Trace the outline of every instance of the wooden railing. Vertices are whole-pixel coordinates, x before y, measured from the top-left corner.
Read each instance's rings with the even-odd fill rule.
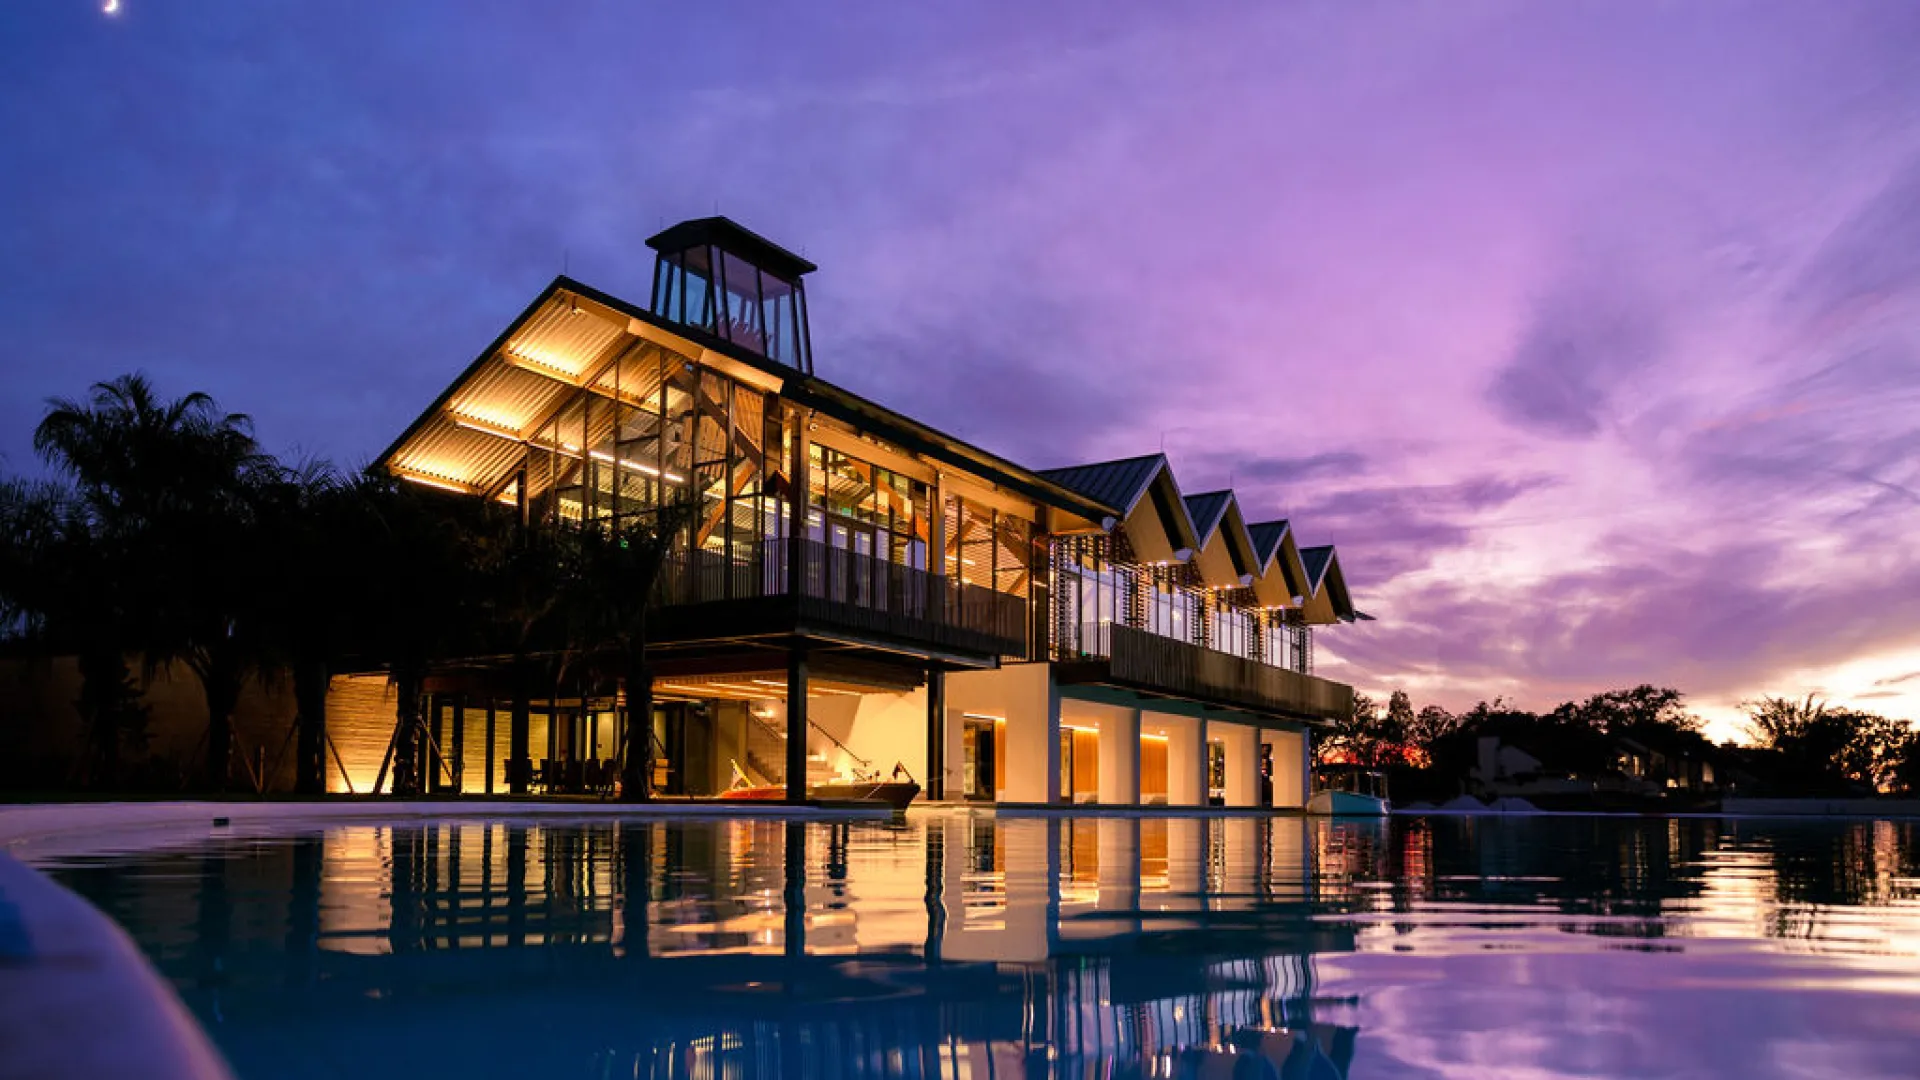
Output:
[[[1352,713],[1353,691],[1346,685],[1220,652],[1123,625],[1103,624],[1082,633],[1082,657],[1097,664],[1104,682],[1220,704],[1329,720]]]
[[[995,655],[1024,655],[1027,641],[1027,598],[965,583],[885,559],[808,540],[796,543],[776,538],[736,547],[734,556],[708,551],[678,552],[669,557],[656,586],[656,602],[669,609],[736,601],[780,599],[792,604],[794,617],[807,622],[906,641]],[[796,573],[789,573],[795,552],[799,560]]]

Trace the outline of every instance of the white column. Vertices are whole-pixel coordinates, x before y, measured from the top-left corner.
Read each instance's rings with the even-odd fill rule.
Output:
[[[1206,806],[1207,795],[1206,774],[1206,722],[1199,718],[1165,716],[1168,733],[1168,806]]]
[[[1212,725],[1213,733],[1224,741],[1226,762],[1225,806],[1248,808],[1259,804],[1260,785],[1258,753],[1259,741],[1257,729],[1247,725],[1223,723]]]
[[[1006,802],[1057,804],[1060,796],[1060,699],[1047,663],[1035,663],[1002,668],[999,674],[1007,678],[1005,742],[1007,788],[999,796]]]
[[[1110,806],[1132,806],[1140,803],[1140,712],[1136,709],[1105,709],[1099,717],[1099,780],[1097,797],[1100,804]]]
[[[1308,792],[1310,778],[1305,767],[1307,747],[1305,732],[1279,730],[1263,732],[1262,739],[1271,747],[1273,798],[1272,807],[1279,809],[1304,807]]]

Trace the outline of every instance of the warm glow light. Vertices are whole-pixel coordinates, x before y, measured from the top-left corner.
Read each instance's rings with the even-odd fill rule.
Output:
[[[424,486],[460,494],[472,494],[468,489],[454,483],[431,478],[406,472],[399,472],[398,475],[404,480]]]
[[[622,467],[658,477],[664,474],[658,468],[621,457],[616,463]],[[612,455],[601,451],[590,451],[590,456],[596,460],[611,464],[617,461]],[[665,472],[664,477],[668,482],[677,483],[684,481],[683,476],[670,472]],[[577,451],[577,447],[567,444],[568,449]]]
[[[506,425],[484,419],[450,411],[449,416],[454,424],[459,427],[517,442],[521,441],[519,433]]]
[[[121,5],[120,0],[105,0],[102,10],[105,15],[112,16],[117,15],[121,9]]]

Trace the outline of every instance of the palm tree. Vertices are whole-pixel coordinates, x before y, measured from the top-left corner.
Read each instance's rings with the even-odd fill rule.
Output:
[[[107,575],[119,592],[118,651],[142,653],[147,666],[182,661],[200,682],[208,711],[206,781],[217,790],[227,783],[232,752],[232,714],[252,663],[250,629],[241,616],[258,583],[246,560],[256,551],[251,533],[258,485],[278,474],[278,466],[256,445],[247,416],[221,413],[207,394],[194,393],[170,402],[159,399],[146,377],[136,374],[93,385],[86,400],[54,399],[33,437],[37,453],[74,482],[79,518],[100,543],[115,571]]]
[[[116,787],[122,780],[122,753],[145,750],[147,710],[126,662],[126,643],[139,636],[129,628],[123,590],[115,579],[119,561],[110,555],[110,538],[94,534],[83,508],[72,492],[55,483],[0,480],[0,637],[37,644],[44,654],[75,654],[82,682],[76,703],[85,737],[81,781]]]

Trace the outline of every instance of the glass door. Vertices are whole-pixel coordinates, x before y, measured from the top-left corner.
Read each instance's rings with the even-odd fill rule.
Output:
[[[962,798],[969,801],[993,801],[996,795],[996,754],[994,721],[967,719],[963,730]]]

